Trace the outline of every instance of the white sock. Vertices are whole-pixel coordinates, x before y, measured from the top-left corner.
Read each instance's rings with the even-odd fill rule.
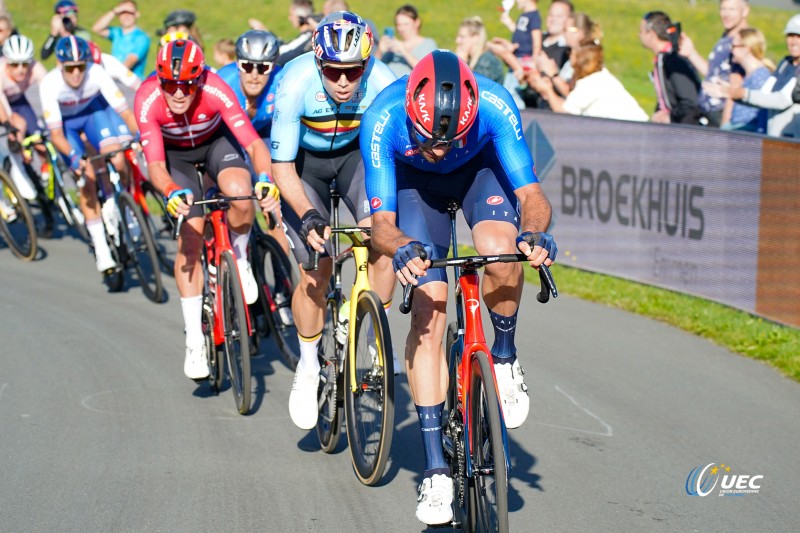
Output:
[[[205,341],[202,329],[202,295],[197,296],[181,298],[181,304],[185,326],[185,338],[187,347],[198,347],[203,345]]]
[[[321,339],[321,335],[317,335],[313,340],[308,340],[298,334],[300,353],[300,360],[297,366],[298,369],[302,374],[319,373],[320,367],[318,356],[318,346]]]
[[[102,218],[86,219],[85,224],[90,235],[95,251],[95,253],[98,258],[111,256],[111,252],[105,237],[105,229]]]
[[[229,230],[229,234],[231,239],[231,243],[235,256],[237,260],[247,259],[248,256],[247,251],[250,235],[250,231],[244,234],[237,233],[232,230]]]

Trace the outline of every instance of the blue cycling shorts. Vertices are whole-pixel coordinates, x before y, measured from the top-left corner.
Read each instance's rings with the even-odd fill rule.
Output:
[[[121,131],[118,123],[114,122],[113,115],[118,116],[114,110],[107,104],[103,98],[98,97],[80,114],[70,117],[64,117],[62,121],[64,133],[72,148],[80,157],[85,154],[84,144],[79,135],[83,132],[92,146],[99,152],[105,146],[120,142],[119,135]],[[131,135],[123,122],[124,131]]]
[[[423,243],[431,245],[433,249],[433,259],[446,258],[450,248],[450,222],[447,208],[449,200],[455,200],[460,204],[465,218],[470,228],[482,221],[494,221],[507,222],[519,229],[519,213],[518,202],[510,182],[498,161],[493,147],[489,144],[482,152],[462,167],[450,173],[445,174],[422,171],[397,160],[397,225],[407,235]],[[420,284],[436,281],[447,281],[446,269],[431,269],[426,276],[420,278]]]

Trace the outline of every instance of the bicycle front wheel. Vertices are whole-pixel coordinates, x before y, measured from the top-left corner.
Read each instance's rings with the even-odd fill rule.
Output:
[[[159,303],[163,301],[163,287],[160,272],[158,258],[150,229],[140,208],[136,203],[131,195],[123,191],[118,198],[119,207],[122,218],[121,225],[129,258],[133,260],[140,284],[146,297],[154,302]]]
[[[335,339],[335,332],[337,301],[333,298],[328,298],[327,313],[318,349],[318,356],[320,363],[320,380],[318,390],[318,398],[319,414],[316,429],[322,451],[326,453],[333,453],[337,448],[341,435],[341,422],[340,418],[343,381],[341,370],[341,364],[342,350]]]
[[[263,270],[255,269],[260,275],[263,271],[263,279],[259,280],[262,285],[264,298],[260,298],[262,307],[268,324],[274,340],[286,365],[291,369],[295,369],[299,360],[299,349],[298,340],[291,309],[291,300],[294,289],[297,283],[297,275],[292,267],[292,263],[283,251],[277,241],[269,235],[261,234],[257,236],[257,259]]]
[[[34,219],[27,202],[19,193],[11,178],[4,172],[0,170],[0,211],[0,232],[14,255],[25,261],[32,261],[37,253],[37,237]]]
[[[348,440],[353,465],[357,476],[362,483],[369,486],[377,484],[383,475],[390,451],[394,424],[394,376],[392,348],[388,321],[380,298],[372,291],[365,291],[358,295],[355,326],[351,329],[355,344],[355,353],[345,357],[345,406]]]
[[[239,413],[243,415],[249,413],[251,390],[251,379],[249,345],[249,335],[246,310],[241,284],[237,269],[236,261],[231,251],[224,251],[221,256],[218,266],[218,290],[222,291],[222,320],[224,336],[224,350],[226,355],[231,382],[231,386]]]
[[[85,242],[90,242],[91,240],[85,225],[85,218],[82,212],[70,193],[65,189],[62,181],[67,169],[59,159],[57,167],[52,172],[59,172],[60,178],[54,175],[50,177],[53,181],[53,199],[58,206],[68,226],[72,227],[77,231],[79,238]]]
[[[476,352],[471,361],[470,386],[468,404],[470,425],[467,435],[470,456],[472,463],[472,476],[468,479],[469,505],[467,516],[469,531],[494,532],[506,533],[508,529],[508,494],[506,457],[502,434],[502,424],[499,404],[491,364],[487,355],[483,352]]]
[[[163,270],[167,275],[174,276],[174,263],[177,252],[177,240],[172,238],[173,228],[173,222],[165,209],[163,197],[150,182],[142,182],[141,186],[142,190],[144,203],[142,211],[146,218],[153,238],[158,258]]]
[[[202,323],[202,328],[207,352],[209,367],[209,378],[214,392],[218,393],[221,387],[224,373],[224,363],[221,357],[221,353],[216,344],[214,334],[214,325],[213,302],[209,295],[205,295],[203,302]]]

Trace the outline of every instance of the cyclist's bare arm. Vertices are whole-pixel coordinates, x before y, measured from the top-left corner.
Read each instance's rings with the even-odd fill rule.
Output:
[[[552,211],[550,203],[542,191],[540,184],[534,183],[518,188],[515,192],[520,204],[521,219],[521,232],[545,232],[550,224]],[[549,266],[552,262],[548,257],[547,251],[538,246],[533,249],[534,256],[530,256],[530,247],[525,243],[520,243],[520,251],[529,255],[531,266],[537,266],[543,263]]]
[[[257,175],[263,172],[272,177],[271,166],[271,160],[269,152],[264,142],[261,138],[258,138],[245,148],[253,164],[253,169]]]
[[[139,130],[133,111],[130,109],[126,109],[118,114],[123,120],[131,133],[131,134],[135,135]]]
[[[63,128],[54,128],[50,130],[50,139],[52,143],[59,153],[66,156],[69,155],[72,150],[72,148],[69,142],[65,136]]]
[[[303,214],[314,207],[308,198],[296,169],[294,162],[274,162],[272,166],[274,174],[273,178],[278,186],[282,196],[298,216],[302,218]]]

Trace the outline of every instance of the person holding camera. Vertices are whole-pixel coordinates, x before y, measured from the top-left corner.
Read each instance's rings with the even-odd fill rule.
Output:
[[[654,68],[650,76],[655,87],[657,98],[656,112],[650,117],[652,121],[658,123],[671,123],[700,124],[702,119],[698,103],[700,84],[697,74],[687,59],[678,54],[671,36],[675,34],[676,28],[672,23],[668,15],[660,11],[646,13],[640,23],[639,38],[642,45],[654,53]]]
[[[389,66],[392,71],[398,77],[409,74],[414,66],[425,56],[438,47],[436,41],[431,38],[425,37],[420,34],[420,30],[422,22],[416,9],[413,5],[407,4],[397,10],[395,16],[395,28],[386,28],[378,44],[376,56]]]
[[[58,0],[54,6],[54,14],[51,20],[51,29],[50,34],[42,46],[40,54],[42,59],[45,60],[53,54],[57,42],[63,37],[74,35],[83,39],[88,42],[92,40],[88,31],[77,24],[78,6],[73,0]]]

